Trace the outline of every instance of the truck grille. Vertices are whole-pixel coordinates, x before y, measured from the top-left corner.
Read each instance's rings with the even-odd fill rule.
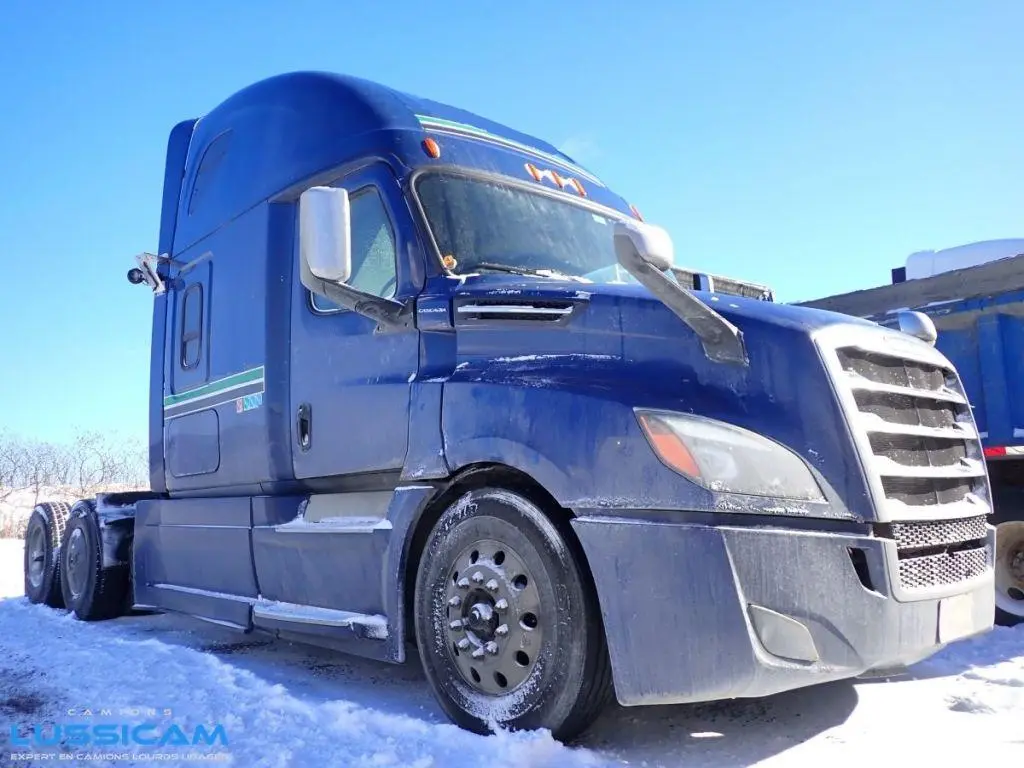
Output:
[[[899,561],[899,576],[902,587],[909,592],[943,586],[954,585],[982,575],[988,566],[988,554],[983,547],[949,553],[943,553],[912,558]]]
[[[878,473],[883,493],[894,518],[901,512],[900,506],[911,507],[939,506],[967,501],[972,494],[984,493],[984,468],[979,442],[961,386],[954,372],[931,364],[853,347],[837,349],[838,360],[858,411],[856,420],[866,435],[873,465]]]
[[[987,517],[989,499],[980,440],[959,377],[938,352],[891,336],[845,329],[846,337],[830,350],[823,349],[859,451],[878,512],[877,534],[895,540],[897,554],[888,564],[895,593],[912,600],[927,597],[984,574],[990,563]]]
[[[975,517],[936,521],[892,523],[888,531],[896,542],[900,584],[905,590],[912,591],[956,584],[983,574],[988,564],[986,515],[979,515]],[[884,535],[886,526],[881,525],[878,532]]]
[[[891,528],[900,555],[912,555],[913,551],[970,542],[983,542],[987,536],[986,518],[983,514],[975,517],[938,521],[892,523]]]

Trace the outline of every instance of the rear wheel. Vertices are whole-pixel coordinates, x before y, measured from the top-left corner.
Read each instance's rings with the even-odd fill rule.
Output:
[[[470,491],[443,513],[427,541],[418,572],[415,590],[415,625],[421,659],[428,679],[443,710],[461,727],[485,734],[495,725],[516,730],[546,728],[557,738],[568,739],[587,729],[609,700],[612,692],[609,662],[597,601],[582,565],[582,555],[532,501],[518,494],[494,488]]]
[[[89,502],[80,502],[73,507],[61,553],[61,585],[66,607],[74,613],[77,618],[89,621],[115,618],[123,613],[129,586],[129,568],[123,564],[104,567],[102,536],[94,505]]]
[[[46,502],[38,505],[33,509],[26,528],[24,555],[24,591],[30,602],[57,608],[64,607],[60,583],[60,551],[64,537],[70,506],[61,502]]]

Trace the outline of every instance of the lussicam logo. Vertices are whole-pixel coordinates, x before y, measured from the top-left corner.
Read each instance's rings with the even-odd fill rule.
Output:
[[[102,724],[68,723],[48,727],[35,723],[27,734],[21,735],[18,725],[11,725],[9,734],[10,746],[28,748],[54,747],[62,745],[74,747],[129,747],[202,746],[228,746],[228,738],[223,724],[216,724],[211,727],[201,724],[192,729],[173,723],[165,727],[155,723],[130,724],[106,723]]]

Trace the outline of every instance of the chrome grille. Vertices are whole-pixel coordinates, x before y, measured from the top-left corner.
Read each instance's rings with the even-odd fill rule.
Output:
[[[855,348],[839,349],[840,361],[844,369],[868,380],[894,386],[905,387],[917,390],[937,391],[945,387],[947,373],[937,366]]]
[[[910,435],[901,435],[881,433],[874,433],[869,435],[870,444],[875,455],[886,457],[898,463],[913,466],[953,466],[967,457],[967,447],[965,441]]]
[[[991,537],[986,521],[990,509],[982,447],[963,387],[954,369],[939,351],[894,332],[877,329],[835,327],[818,335],[818,342],[843,407],[862,463],[877,515],[876,535],[891,539],[895,544],[887,558],[893,595],[900,599],[923,599],[949,592],[965,581],[981,576],[991,567]]]
[[[981,491],[984,480],[984,466],[977,434],[973,427],[968,404],[956,375],[951,369],[894,355],[848,346],[837,349],[839,365],[857,409],[856,419],[866,436],[883,495],[892,505],[892,517],[900,516],[900,505],[913,508],[934,507],[968,501],[971,495]]]
[[[988,557],[985,547],[957,551],[903,559],[899,560],[899,575],[902,588],[911,591],[956,584],[982,575],[988,566]]]

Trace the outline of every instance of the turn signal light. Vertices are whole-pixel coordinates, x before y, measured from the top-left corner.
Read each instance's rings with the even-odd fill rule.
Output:
[[[661,460],[669,467],[683,474],[696,480],[701,480],[701,471],[692,454],[676,433],[660,420],[648,414],[639,414],[638,419],[650,443]]]

